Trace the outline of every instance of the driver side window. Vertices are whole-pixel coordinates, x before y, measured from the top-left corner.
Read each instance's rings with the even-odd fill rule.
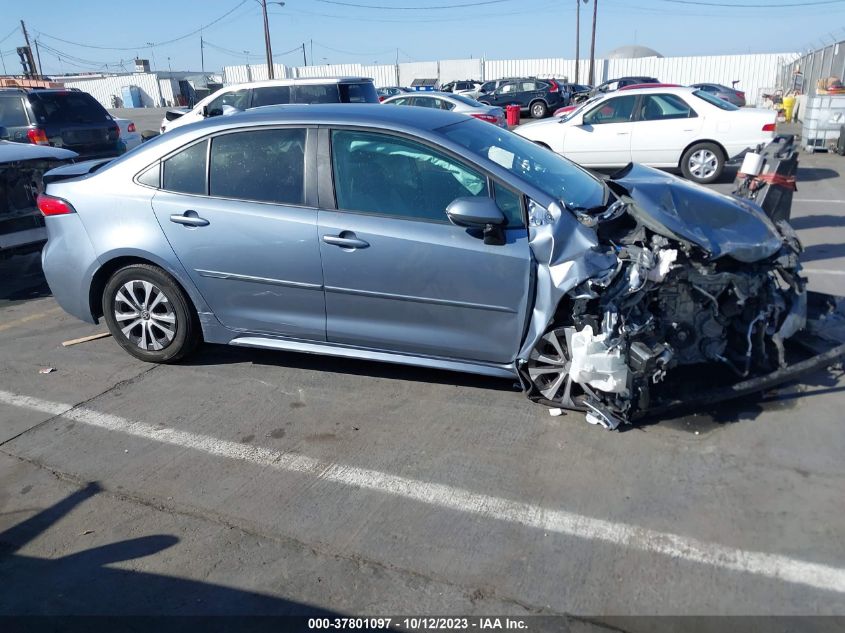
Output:
[[[603,101],[583,116],[583,124],[594,125],[612,123],[630,122],[636,100],[636,96],[630,96],[617,97]]]

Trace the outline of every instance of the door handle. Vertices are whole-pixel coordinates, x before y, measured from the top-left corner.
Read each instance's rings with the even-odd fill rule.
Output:
[[[340,235],[323,235],[322,240],[327,244],[354,249],[365,248],[369,246],[369,243],[356,237],[354,233],[346,231],[342,231]]]
[[[184,212],[184,214],[174,214],[170,215],[170,221],[175,223],[193,227],[207,226],[210,222],[206,219],[198,216],[197,212],[190,210]]]

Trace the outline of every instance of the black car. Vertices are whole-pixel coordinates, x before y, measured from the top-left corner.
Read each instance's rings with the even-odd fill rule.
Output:
[[[508,105],[519,105],[522,110],[528,110],[533,118],[543,118],[556,109],[568,104],[569,93],[562,89],[562,84],[553,79],[545,79],[527,78],[525,79],[516,79],[503,82],[493,91],[480,95],[477,100],[482,103],[504,107]]]
[[[601,93],[613,92],[626,86],[638,84],[661,83],[658,79],[652,77],[640,76],[629,76],[610,80],[603,83],[592,89],[589,96],[594,96]]]
[[[85,159],[117,156],[126,150],[120,139],[120,131],[118,125],[100,103],[89,94],[75,89],[36,89],[6,88],[0,90],[0,126],[5,127],[9,141],[52,146],[67,149],[75,152]]]

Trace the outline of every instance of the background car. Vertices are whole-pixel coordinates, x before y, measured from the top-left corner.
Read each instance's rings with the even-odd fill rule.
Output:
[[[440,87],[440,92],[449,92],[462,93],[474,91],[482,85],[482,81],[470,80],[463,80],[461,81],[454,81],[446,83]]]
[[[498,106],[519,105],[521,110],[527,110],[533,118],[544,118],[552,111],[568,103],[568,94],[563,91],[560,84],[554,79],[545,80],[537,79],[520,79],[522,80],[505,81],[492,92],[481,95],[478,99],[481,103]]]
[[[487,81],[471,90],[466,91],[464,94],[469,97],[478,100],[483,95],[488,94],[493,92],[505,82],[518,80],[523,78],[513,77],[501,78]]]
[[[206,118],[267,105],[329,103],[380,103],[372,79],[359,77],[336,77],[330,78],[285,79],[238,84],[221,89],[201,100],[187,114],[173,109],[167,111],[161,125],[162,134],[183,125],[200,121]]]
[[[640,76],[630,76],[609,80],[595,87],[590,91],[589,96],[594,96],[601,93],[606,93],[613,92],[627,86],[638,84],[655,84],[660,83],[658,79],[652,77]]]
[[[464,95],[439,92],[428,92],[426,93],[418,93],[398,95],[384,101],[383,105],[392,105],[426,107],[463,113],[473,117],[507,129],[507,122],[504,109],[500,107],[486,105]]]
[[[775,113],[771,110],[740,108],[700,90],[681,87],[619,91],[601,96],[563,117],[518,126],[516,133],[544,145],[586,167],[601,168],[621,167],[633,162],[663,168],[679,168],[685,177],[699,183],[710,183],[718,178],[728,160],[757,145],[771,140],[775,129]]]
[[[70,162],[77,157],[77,153],[64,149],[0,140],[0,260],[12,253],[27,252],[37,252],[47,237],[44,220],[36,204],[36,197],[42,190],[42,176],[46,171]],[[6,136],[5,128],[0,128],[0,139]]]
[[[119,126],[97,100],[89,94],[75,89],[46,89],[0,88],[0,126],[6,128],[8,139],[13,142],[28,143],[64,148],[75,152],[82,158],[117,157],[126,150],[120,140]]]
[[[120,139],[123,143],[127,152],[142,143],[142,135],[137,130],[134,122],[130,120],[116,117],[112,118],[118,125],[120,129]]]
[[[379,101],[381,102],[390,97],[402,93],[412,92],[409,88],[396,86],[386,87],[377,88],[376,92],[378,96]]]
[[[740,107],[746,107],[746,102],[745,92],[719,84],[713,83],[698,83],[691,86],[697,88]]]

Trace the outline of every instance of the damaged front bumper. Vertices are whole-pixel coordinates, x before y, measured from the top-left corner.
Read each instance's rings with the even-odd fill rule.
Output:
[[[773,224],[756,205],[707,190],[654,170],[632,166],[610,179],[617,200],[593,217],[551,206],[548,221],[531,227],[529,241],[537,263],[537,293],[532,320],[517,363],[521,381],[531,399],[550,406],[586,411],[588,421],[610,428],[644,417],[684,407],[697,407],[767,389],[839,361],[845,353],[841,341],[830,335],[831,325],[841,319],[842,302],[814,296],[809,314],[806,281],[800,274],[800,243],[788,223]],[[828,345],[817,353],[808,353],[810,339]]]

